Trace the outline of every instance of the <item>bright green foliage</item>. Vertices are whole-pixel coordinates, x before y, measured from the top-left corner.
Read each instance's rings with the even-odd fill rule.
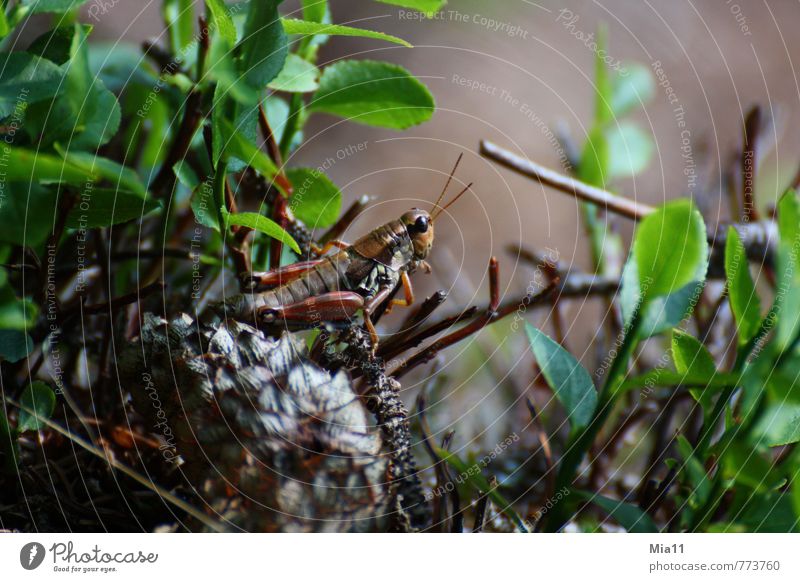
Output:
[[[739,343],[745,344],[756,335],[761,322],[760,303],[749,269],[746,253],[736,228],[728,227],[725,251],[725,267],[730,304],[738,325]]]
[[[319,88],[308,107],[313,111],[335,114],[358,123],[395,129],[404,129],[428,120],[433,113],[434,99],[425,86],[402,67],[384,62],[342,60],[326,68],[322,75]]]
[[[566,410],[571,427],[573,433],[584,429],[590,422],[597,406],[597,392],[588,373],[570,353],[533,326],[526,324],[526,332],[537,362],[548,383],[553,390],[556,397]]]
[[[638,226],[633,246],[633,254],[637,263],[640,287],[645,300],[655,297],[672,293],[694,281],[702,280],[705,274],[708,251],[705,225],[702,217],[689,200],[682,199],[668,203],[643,220]]]

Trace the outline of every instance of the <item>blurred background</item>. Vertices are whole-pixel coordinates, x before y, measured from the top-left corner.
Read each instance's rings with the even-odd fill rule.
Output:
[[[414,279],[419,297],[439,288],[451,289],[450,308],[487,301],[486,265],[492,255],[500,257],[504,296],[519,295],[528,286],[533,273],[504,250],[508,244],[521,242],[534,249],[554,251],[563,263],[589,269],[589,251],[575,200],[502,169],[478,155],[479,140],[488,139],[553,169],[566,171],[561,146],[554,136],[564,133],[579,145],[585,141],[594,105],[594,58],[590,39],[602,21],[608,26],[608,54],[615,62],[639,62],[660,73],[654,95],[634,117],[655,140],[649,168],[635,177],[608,185],[620,194],[652,204],[687,194],[696,197],[710,225],[727,216],[726,198],[720,194],[733,150],[741,141],[745,111],[758,102],[774,120],[773,149],[762,162],[757,187],[759,205],[767,206],[795,175],[800,158],[800,133],[788,130],[800,121],[800,90],[794,63],[800,63],[800,41],[792,28],[800,19],[800,3],[790,0],[677,0],[666,2],[611,0],[602,1],[452,0],[436,18],[424,21],[409,11],[358,0],[330,0],[334,22],[392,33],[415,44],[413,50],[363,39],[338,38],[323,48],[320,64],[346,57],[386,59],[403,65],[430,86],[438,105],[432,121],[402,134],[348,123],[324,116],[313,116],[303,145],[287,164],[323,167],[344,192],[346,204],[367,193],[375,201],[345,236],[349,241],[412,206],[433,202],[460,152],[465,156],[455,180],[459,187],[474,181],[474,188],[437,225],[431,275],[417,274]],[[508,433],[502,420],[506,414],[526,414],[519,399],[532,388],[492,376],[493,361],[498,369],[522,371],[519,382],[529,382],[531,359],[520,338],[497,330],[486,330],[475,342],[452,349],[447,361],[462,379],[432,401],[434,420],[437,404],[447,404],[446,422],[458,426],[462,440],[482,434],[494,443]],[[121,2],[95,24],[99,38],[137,42],[159,36],[163,28],[157,2]],[[589,302],[566,309],[566,341],[573,352],[580,355],[598,330],[580,322],[595,321],[601,305]],[[698,180],[693,186],[684,172],[688,163],[697,168]],[[548,311],[541,311],[530,320],[547,327]],[[297,9],[297,2],[284,2],[284,16]],[[418,384],[407,382],[403,387],[415,395]],[[628,239],[633,225],[626,225],[623,233]]]

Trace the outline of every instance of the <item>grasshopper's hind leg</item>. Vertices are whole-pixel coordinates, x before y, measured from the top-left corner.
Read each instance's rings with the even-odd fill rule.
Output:
[[[256,272],[249,274],[245,277],[245,283],[249,290],[254,291],[262,291],[282,285],[286,284],[302,276],[317,266],[325,261],[325,259],[319,259],[307,261],[299,262],[266,272]]]

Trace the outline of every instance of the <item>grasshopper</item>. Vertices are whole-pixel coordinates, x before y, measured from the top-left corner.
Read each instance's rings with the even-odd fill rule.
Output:
[[[373,230],[351,245],[338,240],[331,241],[318,251],[319,259],[300,262],[267,272],[251,274],[250,291],[228,299],[222,305],[223,311],[237,319],[254,321],[258,327],[283,326],[289,329],[315,328],[322,323],[347,326],[360,311],[375,350],[378,344],[378,336],[371,318],[375,309],[387,299],[398,285],[402,284],[404,295],[403,299],[392,299],[391,305],[411,306],[415,299],[409,275],[419,267],[430,273],[430,266],[425,262],[434,241],[434,223],[437,217],[472,187],[470,183],[445,206],[439,206],[460,161],[460,155],[439,197],[430,212],[414,207],[400,217]],[[333,247],[340,249],[335,253],[324,257]]]

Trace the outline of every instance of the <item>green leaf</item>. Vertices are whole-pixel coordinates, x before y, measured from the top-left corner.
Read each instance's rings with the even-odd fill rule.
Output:
[[[665,204],[641,221],[635,234],[633,249],[638,271],[640,287],[644,300],[671,293],[695,281],[704,279],[707,266],[708,248],[705,225],[700,214],[689,199],[679,199]]]
[[[219,223],[216,212],[214,210],[214,197],[213,186],[207,182],[202,182],[194,190],[191,201],[191,206],[196,222],[219,233]]]
[[[18,299],[15,295],[12,289],[8,286],[0,287],[0,329],[24,331],[28,331],[35,325],[38,314],[38,308],[34,303],[26,299]]]
[[[318,35],[360,37],[386,41],[408,47],[413,46],[403,39],[387,34],[375,31],[341,25],[322,23],[324,22],[312,22],[305,20],[283,18],[282,21],[285,32],[292,35],[311,36]]]
[[[313,64],[294,54],[289,54],[283,68],[276,78],[268,84],[268,88],[278,91],[297,93],[310,92],[315,91],[319,86],[318,82],[320,74],[319,69]]]
[[[619,302],[625,324],[629,325],[637,308],[641,310],[641,323],[637,334],[640,340],[646,339],[677,327],[690,313],[699,300],[703,287],[702,283],[695,281],[668,295],[651,299],[642,306],[638,269],[632,253],[625,264],[622,274]]]
[[[160,206],[158,202],[151,198],[145,199],[139,194],[121,190],[96,188],[90,191],[90,197],[85,197],[84,203],[70,211],[67,217],[66,224],[68,228],[90,229],[114,225],[140,218]]]
[[[677,329],[673,331],[672,342],[672,354],[676,369],[680,373],[710,380],[717,374],[716,366],[712,356],[705,346],[695,338],[689,334]]]
[[[707,382],[711,382],[717,374],[716,365],[711,355],[705,346],[691,335],[676,329],[672,336],[672,355],[675,366],[678,373],[704,379]],[[712,390],[694,388],[689,391],[694,399],[701,404],[704,412],[709,413],[713,409]]]
[[[497,487],[493,487],[483,475],[478,464],[468,465],[455,454],[447,450],[434,445],[435,452],[439,458],[443,459],[457,471],[459,477],[471,485],[476,492],[488,495],[491,500],[513,521],[520,531],[525,532],[529,531],[524,522],[514,511],[512,505],[498,492]]]
[[[426,87],[402,67],[388,63],[364,60],[360,61],[342,60],[324,69],[319,88],[309,105],[309,110],[342,116],[358,123],[395,129],[404,129],[428,120],[434,112],[434,99]]]
[[[609,69],[602,55],[607,55],[607,40],[608,32],[607,27],[602,21],[598,27],[596,38],[597,49],[595,52],[595,82],[596,86],[595,105],[595,116],[594,123],[596,128],[606,127],[614,118],[614,114],[611,103],[612,99],[612,82]]]
[[[54,205],[56,201],[56,194],[47,188],[35,182],[8,182],[6,186],[6,199],[0,207],[0,241],[23,246],[36,247],[44,241],[52,230],[55,219]],[[3,312],[0,316],[0,327],[11,327],[3,322],[5,317],[9,317],[12,321],[17,321],[16,311]]]
[[[9,24],[5,14],[5,10],[0,10],[0,39],[4,38],[9,34],[10,30]]]
[[[0,116],[10,116],[16,109],[23,114],[27,106],[33,103],[52,98],[64,88],[62,82],[64,75],[62,69],[53,63],[38,56],[23,52],[0,53]]]
[[[96,179],[103,179],[108,181],[118,188],[132,192],[143,198],[146,196],[147,192],[138,175],[133,169],[123,166],[112,160],[86,152],[66,152],[63,148],[56,146],[57,151],[62,154],[67,163],[82,170]]]
[[[24,408],[20,409],[17,426],[17,431],[20,433],[30,430],[39,431],[46,426],[38,417],[45,419],[49,419],[55,408],[56,397],[52,389],[45,383],[38,381],[34,381],[25,388],[20,398],[20,403]],[[27,408],[33,412],[28,412]]]
[[[88,0],[22,0],[21,5],[29,8],[31,13],[61,13],[68,12],[83,5]]]
[[[301,251],[295,240],[282,228],[276,223],[270,219],[262,215],[251,212],[235,213],[237,214],[228,213],[223,207],[223,212],[226,218],[226,227],[237,226],[242,226],[250,228],[278,240],[287,245],[299,255]]]
[[[29,46],[26,52],[38,55],[58,65],[62,65],[70,59],[70,52],[75,31],[74,25],[65,25],[50,30],[37,37]]]
[[[237,32],[229,9],[223,0],[205,0],[206,5],[210,11],[212,22],[223,39],[232,47],[236,44],[237,38]]]
[[[729,300],[738,328],[739,344],[744,345],[753,338],[758,331],[761,323],[761,307],[760,300],[750,273],[748,260],[738,232],[734,227],[730,226],[727,233],[725,252],[725,268]]]
[[[290,202],[290,207],[295,216],[311,228],[321,228],[333,225],[337,220],[341,211],[342,195],[338,187],[321,171],[308,168],[294,168],[287,171],[287,177],[294,187]]]
[[[92,27],[75,24],[70,49],[70,60],[61,67],[65,73],[64,90],[52,101],[40,102],[31,106],[26,115],[26,130],[33,140],[37,141],[41,140],[42,145],[50,145],[56,142],[68,143],[71,150],[93,150],[109,141],[118,132],[121,116],[120,107],[115,95],[106,88],[100,79],[95,77],[89,66],[87,37]]]
[[[678,449],[684,460],[684,466],[680,469],[686,473],[691,490],[688,497],[688,503],[691,508],[696,509],[704,506],[712,492],[712,485],[708,475],[701,461],[695,453],[694,448],[684,436],[679,434],[677,438]]]
[[[759,416],[753,429],[753,433],[758,436],[760,443],[771,447],[788,445],[800,441],[800,403],[782,401],[769,404]]]
[[[228,139],[224,146],[226,158],[235,157],[256,170],[268,179],[272,179],[277,174],[278,170],[274,163],[267,154],[248,139],[241,132],[234,128],[232,124],[226,120],[222,119],[220,123],[224,133]]]
[[[288,37],[283,28],[278,11],[278,7],[282,0],[261,0],[256,2],[251,2],[242,40],[238,46],[240,54],[239,71],[249,85],[258,90],[262,89],[277,76],[283,67],[288,53]]]
[[[304,20],[319,23],[324,21],[328,12],[328,0],[301,0],[301,4],[303,8],[303,16]]]
[[[377,1],[385,4],[389,4],[405,8],[409,8],[423,13],[430,17],[431,17],[443,7],[447,2],[447,0],[377,0]]]
[[[609,178],[610,153],[610,149],[607,136],[601,126],[596,126],[590,132],[584,146],[581,157],[579,167],[579,178],[584,182],[599,187],[604,187],[606,182]]]
[[[570,353],[539,330],[526,322],[525,329],[536,360],[546,380],[554,392],[556,397],[566,410],[571,424],[571,433],[575,433],[588,426],[593,417],[598,401],[597,392],[588,373]]]
[[[778,270],[778,279],[776,288],[780,290],[776,295],[775,305],[778,312],[778,317],[775,335],[775,342],[781,351],[787,349],[797,337],[800,332],[800,202],[794,190],[789,190],[781,198],[778,204],[778,228],[780,237],[777,260]]]
[[[0,332],[0,357],[4,361],[15,363],[27,357],[34,348],[33,341],[29,335],[23,331],[2,329]]]
[[[178,55],[182,54],[185,55],[192,53],[186,50],[193,42],[195,37],[194,30],[194,0],[164,0],[162,7],[163,14],[169,34],[170,42],[174,54]]]
[[[605,511],[630,533],[658,533],[658,528],[652,520],[649,515],[634,505],[616,500],[596,494],[576,490],[576,494],[582,498],[596,505]]]
[[[617,74],[612,82],[613,87],[611,101],[611,107],[617,117],[624,115],[652,99],[655,93],[655,83],[649,67],[639,63],[627,63]]]
[[[693,372],[683,373],[677,372],[663,368],[657,368],[638,376],[625,380],[620,390],[624,392],[637,388],[658,386],[671,387],[683,386],[700,388],[717,391],[723,388],[736,386],[740,379],[740,375],[731,373],[718,373],[712,377],[702,374],[697,374]]]
[[[724,439],[725,447],[721,454],[722,467],[725,477],[733,480],[740,484],[758,491],[767,492],[775,489],[785,481],[778,473],[772,471],[773,467],[771,462],[766,459],[759,451],[750,447],[747,443],[735,438]]]
[[[632,176],[637,174],[646,168],[652,156],[654,147],[652,138],[634,123],[629,121],[623,121],[618,124],[611,124],[605,132],[608,150],[608,173],[607,178],[610,180]]]
[[[7,179],[11,181],[33,181],[41,183],[58,182],[76,185],[83,185],[92,178],[92,174],[72,164],[68,163],[62,158],[49,154],[12,147],[6,150],[8,164],[5,170]]]

